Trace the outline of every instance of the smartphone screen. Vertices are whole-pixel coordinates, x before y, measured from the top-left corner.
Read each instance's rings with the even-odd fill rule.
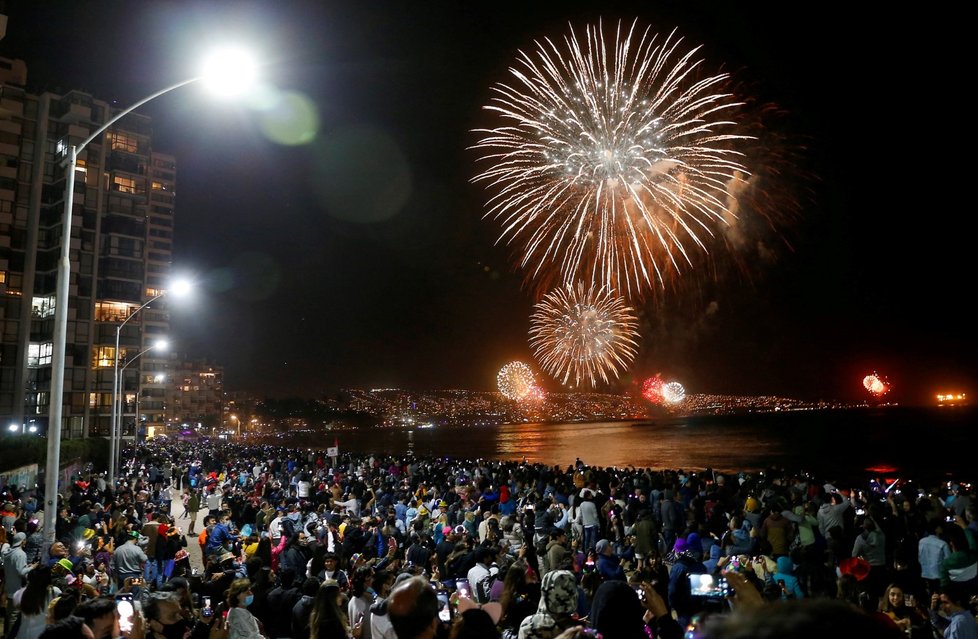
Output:
[[[721,598],[730,596],[731,589],[725,577],[720,577],[716,578],[708,574],[688,574],[691,595],[699,597]]]
[[[456,581],[456,588],[460,595],[464,597],[470,597],[469,584],[467,579],[460,579]]]
[[[451,621],[451,610],[448,593],[444,591],[438,591],[437,596],[439,604],[439,617],[440,621],[445,622]]]
[[[206,595],[203,599],[203,604],[202,615],[205,617],[209,617],[213,615],[213,610],[211,607],[211,597],[206,597]]]
[[[119,616],[119,625],[122,633],[127,634],[132,631],[133,627],[134,607],[131,595],[117,595],[117,609]]]

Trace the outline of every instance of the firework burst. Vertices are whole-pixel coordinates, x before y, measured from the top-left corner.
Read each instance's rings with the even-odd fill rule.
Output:
[[[863,379],[863,386],[872,396],[879,398],[889,392],[890,386],[888,382],[876,373],[874,372],[873,374],[865,376]]]
[[[683,402],[686,395],[684,387],[678,382],[673,381],[665,384],[662,388],[662,396],[664,401],[668,404],[677,404]]]
[[[537,304],[531,317],[530,344],[538,361],[545,371],[565,385],[569,383],[578,386],[585,382],[594,387],[599,379],[606,384],[633,360],[637,351],[637,319],[623,299],[606,288],[592,285],[588,288],[579,283],[578,286],[565,286],[548,294]]]
[[[481,136],[475,147],[489,166],[474,178],[494,189],[486,215],[502,223],[500,239],[518,248],[527,277],[543,286],[561,286],[579,282],[598,285],[633,297],[657,290],[706,251],[708,242],[733,214],[727,204],[731,190],[749,176],[739,149],[747,138],[732,119],[740,105],[725,89],[729,76],[704,72],[697,48],[688,49],[674,33],[664,37],[620,23],[609,43],[601,25],[587,27],[581,37],[572,29],[560,45],[546,38],[532,53],[519,52],[511,84],[497,84],[488,108],[502,121],[497,127],[478,131]]]
[[[497,385],[500,392],[508,399],[516,401],[523,400],[537,388],[534,373],[528,365],[519,361],[514,361],[503,366],[497,374]]]
[[[663,403],[663,383],[661,375],[657,374],[648,378],[643,382],[642,389],[642,396],[651,403],[657,405]]]

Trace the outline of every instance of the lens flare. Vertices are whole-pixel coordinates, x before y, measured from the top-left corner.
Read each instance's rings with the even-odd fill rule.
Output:
[[[485,215],[501,223],[500,241],[514,245],[527,278],[545,290],[579,282],[594,283],[633,299],[662,288],[708,250],[708,245],[736,214],[727,203],[750,174],[743,162],[743,148],[748,140],[736,120],[741,104],[726,90],[729,75],[708,73],[697,48],[689,48],[675,32],[663,37],[635,23],[629,27],[620,23],[608,39],[602,24],[587,26],[581,35],[572,28],[562,41],[539,40],[531,53],[519,51],[509,84],[496,84],[487,108],[499,122],[493,128],[477,130],[481,137],[474,146],[486,167],[474,179],[492,191]]]
[[[530,394],[536,386],[535,376],[531,368],[525,363],[518,361],[514,361],[503,366],[497,374],[497,385],[500,392],[508,399],[516,401],[522,400]]]
[[[536,358],[544,370],[564,385],[571,383],[576,387],[586,382],[593,388],[599,379],[606,384],[630,364],[637,352],[637,317],[623,299],[607,288],[592,285],[588,288],[580,283],[576,286],[565,286],[548,294],[537,304],[531,317],[530,344]]]

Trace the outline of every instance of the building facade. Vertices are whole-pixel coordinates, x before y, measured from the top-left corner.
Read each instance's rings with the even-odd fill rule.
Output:
[[[224,376],[223,368],[206,361],[174,356],[171,360],[169,373],[172,380],[167,387],[165,418],[169,431],[188,429],[211,432],[219,428],[224,420],[226,406],[223,380]]]
[[[162,292],[170,277],[174,215],[176,169],[174,157],[154,151],[150,118],[131,113],[80,151],[74,179],[73,217],[70,232],[70,284],[62,432],[64,438],[109,435],[114,374],[117,357],[121,370],[123,436],[135,435],[137,422],[162,425],[165,412],[168,355],[146,349],[169,330],[169,318],[162,298],[133,316],[139,308]],[[23,61],[0,59],[0,328],[0,418],[6,430],[32,423],[44,432],[50,407],[51,367],[56,285],[66,181],[62,160],[65,149],[82,142],[120,110],[81,91],[31,93],[26,87],[27,71]],[[118,326],[132,316],[119,333],[118,353],[115,346]]]

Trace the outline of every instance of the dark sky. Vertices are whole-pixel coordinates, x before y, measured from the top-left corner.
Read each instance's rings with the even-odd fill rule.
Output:
[[[343,386],[494,389],[497,368],[513,358],[533,361],[526,339],[533,299],[505,248],[494,247],[496,228],[484,214],[485,191],[468,181],[477,171],[471,130],[483,124],[491,84],[504,80],[517,51],[543,36],[563,36],[569,24],[637,19],[662,31],[678,30],[714,66],[729,70],[761,101],[777,103],[787,114],[778,126],[806,151],[796,170],[785,172],[783,189],[800,200],[800,217],[783,228],[776,262],[748,264],[749,278],[718,269],[695,273],[696,287],[642,307],[642,351],[619,388],[654,372],[682,381],[690,392],[780,394],[809,399],[864,398],[860,379],[875,370],[889,378],[896,402],[923,403],[940,389],[973,390],[978,370],[974,336],[972,242],[964,174],[940,147],[955,135],[937,43],[958,28],[925,16],[881,16],[850,3],[608,2],[7,2],[8,32],[0,53],[26,60],[33,90],[82,88],[124,106],[195,73],[190,63],[206,46],[235,34],[262,53],[268,82],[306,98],[318,114],[318,133],[309,145],[285,146],[269,141],[259,112],[212,103],[192,86],[160,98],[142,111],[154,116],[156,149],[177,155],[179,171],[174,270],[193,274],[202,284],[192,302],[172,305],[175,348],[223,363],[227,388],[264,394],[316,396]]]

